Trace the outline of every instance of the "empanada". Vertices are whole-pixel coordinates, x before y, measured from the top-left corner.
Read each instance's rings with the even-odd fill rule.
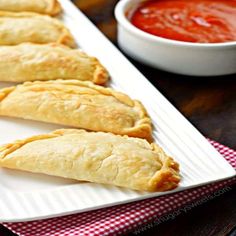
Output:
[[[41,121],[56,123],[96,131],[112,132],[118,134],[145,138],[150,140],[151,136],[151,122],[143,106],[139,101],[133,100],[126,95],[104,87],[95,85],[90,82],[86,82],[75,80],[57,80],[53,81],[43,81],[29,82],[0,90],[0,115],[16,117]]]
[[[46,43],[55,42],[64,44],[72,47],[76,46],[74,40],[68,29],[60,21],[49,16],[32,13],[28,13],[24,12],[20,13],[6,12],[0,11],[0,45],[14,45],[19,44],[25,42],[29,42],[42,44]]]
[[[69,130],[58,130],[52,133],[36,136],[23,140],[17,141],[11,144],[0,147],[0,166],[10,168],[64,177],[83,181],[87,181],[105,184],[110,184],[137,190],[152,191],[164,191],[176,188],[180,180],[179,169],[178,164],[170,157],[166,155],[162,149],[155,144],[150,144],[143,139],[129,137],[100,132],[87,132],[83,130],[67,129]]]
[[[29,12],[34,12],[38,13],[51,15],[55,15],[61,12],[61,7],[58,1],[56,0],[0,0],[0,11],[7,11],[20,12],[24,11]]]
[[[89,80],[97,84],[104,84],[108,78],[108,74],[104,67],[99,62],[96,58],[89,56],[77,49],[72,49],[60,44],[40,44],[24,43],[14,46],[4,46],[0,47],[0,81],[22,82],[26,81],[43,80],[68,79]]]

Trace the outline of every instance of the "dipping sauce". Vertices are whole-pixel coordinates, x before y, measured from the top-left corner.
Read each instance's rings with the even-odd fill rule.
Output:
[[[145,2],[135,11],[131,18],[131,23],[138,28],[150,34],[169,39],[188,42],[205,43],[214,43],[236,41],[236,0],[156,0]]]

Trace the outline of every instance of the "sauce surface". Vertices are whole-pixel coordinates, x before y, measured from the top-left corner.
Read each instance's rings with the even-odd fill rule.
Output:
[[[214,43],[236,41],[236,0],[156,0],[152,0],[144,3],[135,11],[131,18],[131,23],[138,28],[148,33],[161,37],[180,41],[200,43]]]

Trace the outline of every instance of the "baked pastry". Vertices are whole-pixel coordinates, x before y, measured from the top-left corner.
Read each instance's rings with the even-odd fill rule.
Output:
[[[20,13],[6,12],[0,11],[0,45],[14,45],[19,44],[25,42],[29,42],[42,44],[45,43],[55,42],[67,45],[72,47],[76,46],[74,40],[68,29],[60,21],[49,16],[37,14],[38,13],[30,13],[24,12]]]
[[[0,0],[0,10],[3,11],[7,11],[20,12],[24,11],[29,12],[34,12],[44,14],[52,15],[56,15],[60,13],[61,11],[61,7],[58,1],[56,0]]]
[[[143,106],[139,101],[133,100],[126,95],[104,87],[95,85],[90,82],[86,82],[75,80],[57,80],[53,81],[41,81],[29,82],[0,90],[0,115],[16,117],[60,124],[96,131],[112,132],[118,134],[151,139],[151,122]]]
[[[14,142],[14,143],[5,145],[0,148],[0,166],[9,168],[41,173],[79,180],[119,186],[137,190],[150,191],[164,191],[176,188],[180,180],[179,169],[178,164],[170,157],[166,155],[162,149],[155,144],[150,144],[143,139],[129,137],[100,132],[86,132],[85,130],[67,129],[63,130],[57,130],[48,134],[31,137],[27,139]]]
[[[0,81],[21,82],[28,81],[41,80],[68,79],[89,80],[97,84],[104,84],[108,78],[108,74],[104,67],[99,62],[96,58],[89,56],[77,49],[72,49],[60,44],[53,43],[49,44],[40,44],[24,43],[13,46],[4,46],[0,47]]]

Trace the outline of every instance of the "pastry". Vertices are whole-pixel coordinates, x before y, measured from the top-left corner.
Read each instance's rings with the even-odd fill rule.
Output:
[[[57,130],[51,133],[32,137],[9,144],[0,147],[0,166],[15,169],[64,177],[79,180],[105,184],[109,184],[144,191],[164,191],[176,188],[180,180],[179,169],[178,164],[170,157],[166,155],[162,149],[155,144],[150,144],[143,139],[129,137],[100,132],[86,132],[85,130],[67,129],[62,130]]]
[[[56,15],[61,12],[61,7],[58,1],[56,0],[0,0],[0,11],[8,11],[19,12],[23,11],[30,12],[34,12],[44,14],[52,15]]]
[[[46,43],[55,42],[67,45],[72,47],[76,46],[74,40],[68,29],[60,21],[49,16],[37,14],[38,13],[30,13],[24,12],[20,13],[6,12],[0,11],[0,45],[14,45],[19,44],[25,42],[39,43],[40,44]]]
[[[76,127],[96,131],[112,132],[118,134],[151,139],[151,122],[143,106],[139,101],[133,100],[126,95],[104,87],[95,85],[90,82],[86,82],[75,80],[56,80],[52,81],[41,81],[29,82],[0,90],[0,115],[16,117],[54,123]]]
[[[38,80],[70,79],[89,80],[97,84],[104,84],[108,78],[108,74],[104,67],[99,62],[96,58],[89,56],[77,49],[72,49],[60,44],[53,43],[49,44],[40,44],[25,43],[13,46],[4,46],[0,47],[0,81],[20,82]]]

